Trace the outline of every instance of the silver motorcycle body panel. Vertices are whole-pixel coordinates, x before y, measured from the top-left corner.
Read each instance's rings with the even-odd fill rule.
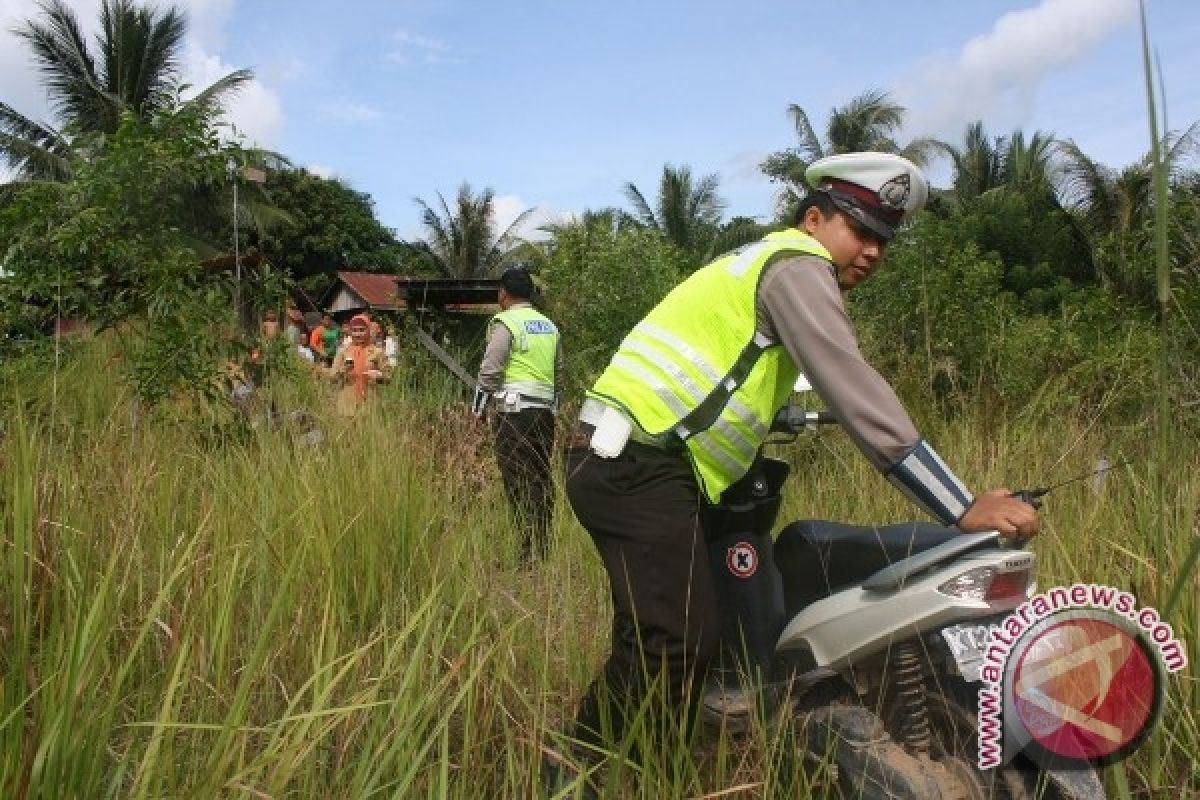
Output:
[[[1000,606],[983,601],[953,597],[938,591],[938,587],[966,571],[982,567],[994,567],[999,573],[1032,568],[1036,560],[1031,552],[1018,550],[988,550],[967,554],[915,578],[902,587],[891,591],[871,592],[856,585],[805,606],[786,626],[777,642],[776,653],[807,651],[818,667],[840,670],[882,651],[892,645],[952,624],[993,616],[1019,605],[1019,600]],[[1032,581],[1025,596],[1033,595]]]

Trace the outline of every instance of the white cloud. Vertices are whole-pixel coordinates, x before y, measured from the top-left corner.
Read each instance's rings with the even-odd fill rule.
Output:
[[[325,179],[335,179],[337,175],[336,171],[330,166],[319,164],[309,164],[303,168],[308,172],[318,177]]]
[[[266,82],[274,84],[283,84],[301,79],[310,73],[310,64],[298,56],[280,55],[278,54],[255,68],[255,74]]]
[[[391,46],[384,56],[385,60],[398,64],[405,65],[416,63],[435,64],[452,64],[461,63],[460,59],[450,54],[448,45],[441,40],[414,33],[406,30],[399,29],[392,32],[388,38]]]
[[[493,198],[493,211],[497,232],[504,232],[520,215],[530,207],[517,195],[500,195]],[[519,230],[528,228],[528,217]]]
[[[38,0],[0,0],[0,98],[20,112],[35,119],[53,123],[48,102],[31,61],[29,49],[9,32],[40,13]],[[187,13],[188,24],[186,41],[181,56],[184,82],[201,89],[238,67],[222,62],[218,54],[224,43],[224,30],[232,14],[234,0],[176,0],[176,4]],[[257,78],[230,98],[226,116],[251,142],[270,147],[277,142],[284,123],[282,107],[278,94]],[[70,6],[80,23],[84,36],[90,40],[98,30],[100,0],[72,0]]]
[[[336,99],[321,104],[319,111],[325,117],[335,122],[349,124],[370,124],[383,119],[386,115],[384,111],[364,103],[343,99]]]
[[[207,51],[220,51],[225,43],[225,26],[232,15],[234,0],[172,0],[173,4],[187,14],[187,27],[189,37]]]
[[[1006,13],[999,18],[989,32],[967,41],[954,61],[933,63],[894,90],[895,99],[910,110],[906,129],[915,135],[958,136],[967,123],[980,119],[992,120],[995,127],[1017,127],[1031,116],[1038,87],[1051,71],[1076,61],[1112,33],[1137,19],[1137,0],[1044,0],[1034,8]]]
[[[225,105],[225,121],[232,124],[252,144],[270,148],[277,143],[284,124],[282,105],[278,95],[256,78],[229,95]],[[185,46],[183,61],[184,80],[192,86],[191,94],[203,88],[238,68],[222,61],[221,57],[206,52],[194,41]]]
[[[517,237],[534,240],[546,239],[549,235],[538,229],[553,223],[566,223],[580,216],[573,212],[564,212],[547,205],[533,207],[529,214],[512,232]],[[501,195],[494,198],[493,205],[497,233],[502,233],[517,220],[521,213],[532,208],[516,195]]]

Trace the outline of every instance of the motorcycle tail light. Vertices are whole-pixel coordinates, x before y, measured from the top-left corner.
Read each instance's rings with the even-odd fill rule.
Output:
[[[969,600],[984,601],[997,571],[994,567],[978,567],[962,573],[940,585],[937,590],[941,593],[952,597]]]
[[[1012,604],[1018,604],[1025,600],[1031,576],[1030,569],[1022,569],[999,573],[993,577],[983,598],[987,602],[992,606]]]

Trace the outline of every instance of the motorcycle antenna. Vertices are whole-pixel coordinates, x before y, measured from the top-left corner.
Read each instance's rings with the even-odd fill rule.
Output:
[[[1026,502],[1030,502],[1038,499],[1052,491],[1062,487],[1106,472],[1119,467],[1128,465],[1132,463],[1130,459],[1123,459],[1114,463],[1104,465],[1095,470],[1046,487],[1039,487],[1014,493],[1018,497]]]

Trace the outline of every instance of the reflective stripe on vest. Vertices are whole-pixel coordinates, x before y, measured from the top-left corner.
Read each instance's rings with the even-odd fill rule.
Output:
[[[512,336],[512,345],[504,374],[504,388],[521,392],[532,397],[553,398],[556,360],[559,334],[555,325],[543,315],[528,305],[508,309],[495,315],[491,321],[503,324]]]
[[[737,250],[696,271],[662,300],[628,335],[589,395],[626,411],[646,434],[657,438],[676,437],[686,443],[700,486],[709,500],[716,503],[724,489],[745,474],[768,433],[772,419],[792,390],[798,371],[785,349],[757,332],[756,298],[759,280],[766,265],[781,254],[808,254],[830,260],[829,254],[814,238],[791,228]]]

